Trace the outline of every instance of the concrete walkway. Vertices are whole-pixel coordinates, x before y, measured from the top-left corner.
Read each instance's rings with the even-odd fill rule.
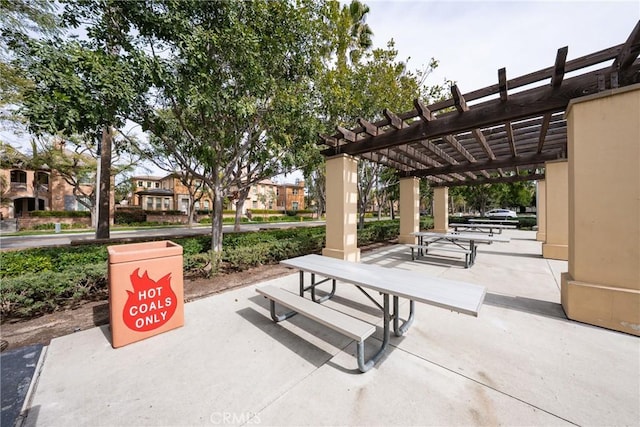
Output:
[[[411,262],[409,250],[399,245],[364,254],[364,261],[485,285],[489,292],[478,319],[417,303],[415,323],[403,338],[392,337],[392,347],[374,369],[362,375],[357,370],[354,342],[300,316],[276,325],[270,320],[267,300],[257,295],[253,286],[192,302],[185,306],[185,327],[115,350],[110,345],[108,328],[97,328],[52,340],[46,351],[25,424],[46,426],[267,425],[559,425],[638,425],[640,418],[640,342],[639,338],[566,320],[559,303],[559,273],[567,270],[567,262],[544,260],[534,232],[510,231],[511,243],[480,246],[476,265],[466,270],[458,257],[429,258]],[[381,336],[380,318],[370,302],[351,285],[342,284],[330,305],[379,325],[376,337],[367,347],[373,352]],[[295,291],[299,275],[294,274],[269,282]]]

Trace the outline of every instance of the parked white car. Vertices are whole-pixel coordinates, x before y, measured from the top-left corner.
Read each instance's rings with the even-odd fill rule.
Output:
[[[489,211],[485,213],[485,216],[489,218],[516,218],[517,216],[516,212],[510,210],[504,209],[495,209]]]

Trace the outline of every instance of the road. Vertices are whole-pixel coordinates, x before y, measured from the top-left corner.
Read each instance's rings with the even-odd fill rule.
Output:
[[[4,250],[33,248],[38,247],[70,245],[72,241],[89,241],[95,239],[95,232],[89,232],[55,234],[47,234],[23,236],[5,236],[0,234],[0,249]],[[191,229],[184,227],[154,228],[120,231],[110,231],[110,238],[123,238],[145,236],[156,237],[169,236],[173,237],[180,236],[206,235],[211,233],[211,225],[205,226],[195,226]],[[260,223],[243,223],[241,226],[241,231],[256,231],[260,229],[269,228],[306,227],[324,225],[326,221],[306,221],[304,222]],[[233,225],[223,225],[223,233],[225,233],[233,231]]]

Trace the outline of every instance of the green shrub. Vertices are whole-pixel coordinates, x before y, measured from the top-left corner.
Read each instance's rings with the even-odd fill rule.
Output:
[[[135,224],[146,223],[146,214],[144,210],[138,209],[119,209],[115,211],[114,218],[114,224],[128,224],[130,225]]]
[[[535,217],[518,217],[518,227],[522,229],[530,229],[537,225],[537,218]]]
[[[420,219],[420,230],[426,230],[433,229],[434,225],[434,222],[432,217],[426,216],[421,216]]]
[[[0,296],[1,317],[31,317],[74,306],[84,301],[107,299],[107,265],[108,255],[105,245],[89,245],[76,247],[31,249],[12,252],[0,252],[0,276],[2,280],[2,292]],[[283,259],[319,252],[325,244],[325,226],[267,230],[256,232],[224,233],[222,260],[222,271],[237,271],[259,265],[276,263]],[[205,276],[210,274],[211,246],[211,236],[177,238],[175,242],[183,247],[183,260],[184,274],[191,276]],[[378,241],[387,241],[398,236],[399,221],[368,222],[358,233],[358,242],[363,245]]]
[[[84,301],[105,299],[108,294],[108,289],[106,277],[107,264],[92,264],[81,266],[70,266],[63,272],[48,271],[39,273],[28,273],[20,276],[3,279],[3,290],[0,296],[0,312],[3,318],[7,317],[18,318],[28,318],[52,312],[59,309],[70,308]]]
[[[468,223],[468,217],[461,217],[453,216],[449,216],[448,219],[448,223],[451,224],[461,224]]]
[[[29,217],[50,217],[71,218],[81,218],[90,217],[91,213],[88,211],[33,211],[29,212]]]
[[[358,245],[361,246],[367,245],[372,243],[388,241],[395,238],[399,235],[399,220],[386,220],[384,221],[378,221],[366,222],[363,229],[358,231]]]
[[[106,246],[92,245],[79,247],[26,249],[20,251],[0,252],[0,278],[18,276],[25,273],[35,273],[47,271],[64,271],[72,266],[79,265],[84,265],[101,262],[106,262],[107,258]]]

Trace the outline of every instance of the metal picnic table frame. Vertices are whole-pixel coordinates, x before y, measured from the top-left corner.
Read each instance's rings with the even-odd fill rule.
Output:
[[[375,365],[384,354],[388,346],[392,327],[395,335],[401,337],[407,332],[415,318],[415,302],[417,301],[457,311],[466,314],[476,316],[484,298],[485,289],[476,285],[444,279],[426,277],[410,271],[387,268],[369,264],[354,263],[315,255],[308,255],[287,260],[281,261],[282,264],[299,270],[299,295],[304,298],[306,291],[310,292],[311,300],[319,304],[335,296],[337,280],[352,284],[382,311],[383,329],[383,339],[380,348],[367,362],[364,358],[364,341],[357,343],[357,358],[360,371],[365,372]],[[274,321],[279,322],[295,315],[296,310],[280,315],[276,314],[274,301],[272,299],[270,307],[271,316]],[[331,292],[317,299],[315,287],[332,280]],[[400,317],[399,298],[409,299],[409,315],[404,321]],[[382,304],[377,301],[367,290],[382,294]],[[311,274],[311,282],[305,286],[304,272]],[[458,302],[449,294],[454,294],[461,289],[465,290],[458,296]],[[316,280],[316,275],[324,277],[321,281]]]
[[[479,223],[455,223],[448,225],[457,233],[459,228],[463,228],[465,232],[476,232],[488,234],[489,236],[493,236],[495,234],[502,234],[503,229],[514,229],[518,228],[514,225],[495,224]],[[494,232],[494,229],[497,230],[497,233]]]
[[[474,264],[477,254],[477,244],[478,242],[491,244],[493,242],[507,242],[511,241],[508,237],[486,236],[470,234],[454,233],[417,232],[414,233],[414,235],[418,238],[420,246],[425,246],[419,250],[421,251],[428,248],[429,244],[439,242],[443,242],[452,244],[463,249],[467,249],[459,242],[469,242],[470,258],[469,262],[470,266]]]

